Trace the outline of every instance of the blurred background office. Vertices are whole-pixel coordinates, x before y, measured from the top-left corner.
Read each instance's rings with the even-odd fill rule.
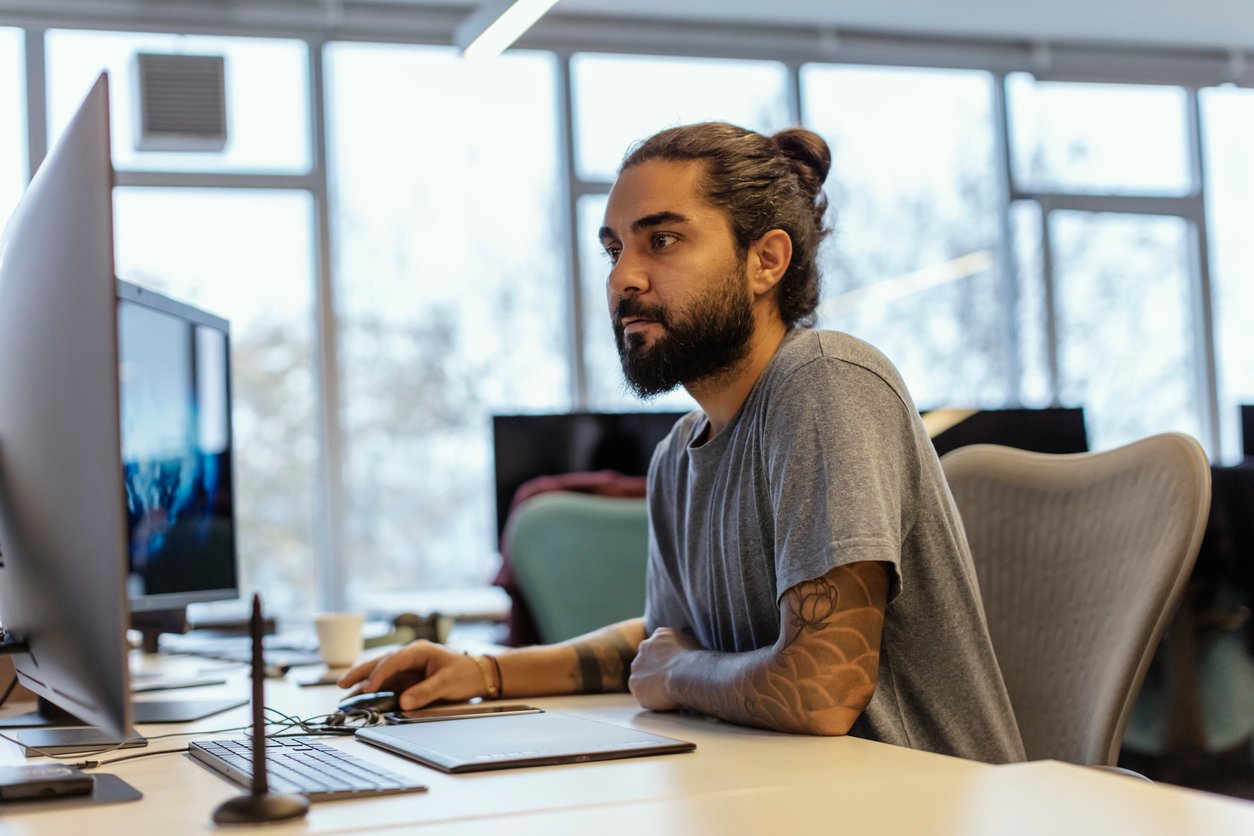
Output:
[[[721,0],[562,0],[502,57],[467,61],[453,45],[455,30],[479,4],[454,0],[0,0],[0,223],[98,71],[113,75],[116,274],[228,318],[233,328],[239,546],[245,589],[265,589],[269,611],[299,617],[321,608],[363,608],[378,594],[486,586],[498,566],[491,431],[493,414],[688,408],[683,392],[641,405],[622,390],[602,295],[607,265],[595,235],[618,161],[629,144],[669,124],[718,118],[768,132],[801,122],[826,137],[835,158],[827,186],[836,228],[820,255],[826,278],[819,325],[849,331],[879,346],[898,364],[920,407],[1083,406],[1093,450],[1171,429],[1198,437],[1217,466],[1242,461],[1239,404],[1254,403],[1254,19],[1242,0],[1201,0],[1188,4],[894,0],[878,3],[814,0],[769,4]],[[137,53],[223,57],[227,136],[216,150],[146,150],[137,129]]]

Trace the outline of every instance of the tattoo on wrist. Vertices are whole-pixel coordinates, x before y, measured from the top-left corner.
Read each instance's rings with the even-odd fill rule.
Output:
[[[617,632],[604,638],[580,643],[574,646],[577,656],[577,666],[571,673],[576,690],[583,693],[599,693],[626,690],[635,649],[627,639]]]

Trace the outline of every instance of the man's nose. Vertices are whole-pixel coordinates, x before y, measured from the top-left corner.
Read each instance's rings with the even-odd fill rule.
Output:
[[[647,273],[639,261],[631,257],[625,250],[611,269],[607,282],[611,296],[623,297],[639,295],[647,291],[649,283]]]

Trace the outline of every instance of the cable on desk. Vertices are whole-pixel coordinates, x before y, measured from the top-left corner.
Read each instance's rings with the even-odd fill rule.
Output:
[[[266,738],[305,736],[335,736],[355,733],[358,726],[346,725],[327,725],[326,721],[331,715],[318,715],[302,719],[269,706],[265,706],[264,710],[268,728],[276,727],[275,732],[267,731]],[[116,751],[135,740],[144,739],[150,741],[171,738],[226,734],[234,732],[249,733],[253,727],[249,725],[217,729],[175,732],[159,735],[133,737],[95,753],[101,755]],[[189,751],[187,746],[180,748],[145,752],[104,760],[84,760],[71,764],[77,768],[87,770],[123,761]],[[0,731],[1,738],[49,759],[69,761],[83,756],[84,752],[68,753],[52,753],[28,745]]]

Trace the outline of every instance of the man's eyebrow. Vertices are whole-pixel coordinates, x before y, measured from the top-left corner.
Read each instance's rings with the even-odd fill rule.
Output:
[[[680,213],[672,211],[660,211],[640,218],[632,222],[631,227],[634,232],[667,224],[680,224],[689,222],[690,218]],[[598,233],[598,238],[603,241],[617,239],[617,235],[611,227],[603,226]]]
[[[678,224],[688,222],[690,219],[686,216],[674,211],[663,211],[644,216],[636,220],[632,224],[632,230],[637,232],[641,230],[655,227],[666,224]]]

